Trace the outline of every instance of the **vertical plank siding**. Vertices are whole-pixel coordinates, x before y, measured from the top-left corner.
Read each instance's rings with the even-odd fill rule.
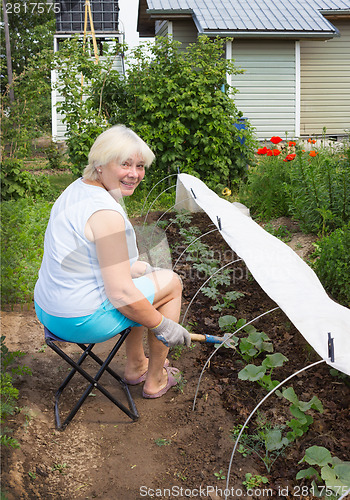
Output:
[[[180,41],[182,44],[179,50],[184,50],[188,45],[197,41],[198,32],[197,31],[194,23],[192,19],[187,20],[183,20],[173,23],[173,36],[174,40]]]
[[[329,20],[339,29],[341,36],[327,41],[300,41],[301,54],[301,135],[321,135],[325,126],[327,135],[343,135],[350,127],[350,20]]]
[[[275,134],[285,138],[286,133],[292,139],[295,135],[296,92],[295,69],[295,42],[291,40],[238,40],[232,41],[232,56],[237,67],[246,71],[241,75],[232,75],[231,84],[239,91],[234,97],[238,109],[248,118],[255,129],[256,134],[259,139],[268,139]]]

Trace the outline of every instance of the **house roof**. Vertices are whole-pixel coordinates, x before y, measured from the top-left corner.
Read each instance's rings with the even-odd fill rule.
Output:
[[[350,14],[350,0],[140,0],[138,27],[140,36],[149,36],[149,30],[155,19],[173,19],[191,16],[200,34],[241,37],[246,36],[271,36],[300,38],[304,37],[331,38],[338,35],[338,31],[323,14]],[[148,30],[147,34],[142,33]]]

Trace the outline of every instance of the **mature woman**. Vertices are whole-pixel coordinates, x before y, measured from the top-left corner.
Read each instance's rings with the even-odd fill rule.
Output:
[[[179,277],[170,270],[156,270],[147,263],[138,260],[138,253],[134,231],[120,202],[123,196],[131,196],[144,177],[146,168],[153,162],[154,155],[144,141],[131,130],[122,125],[117,125],[102,133],[95,142],[89,154],[89,162],[82,177],[71,184],[54,203],[45,236],[44,254],[34,295],[36,311],[39,319],[53,334],[67,341],[88,343],[105,341],[131,325],[132,329],[126,341],[127,360],[124,377],[128,384],[135,385],[144,381],[143,396],[147,398],[160,397],[178,382],[175,377],[177,370],[168,366],[167,356],[169,347],[179,344],[190,345],[190,336],[186,329],[177,323],[179,319],[182,287]],[[149,358],[145,356],[143,345],[144,327],[148,328]]]

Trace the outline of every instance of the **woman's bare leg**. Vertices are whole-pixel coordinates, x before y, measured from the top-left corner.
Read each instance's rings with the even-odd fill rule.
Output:
[[[155,308],[166,317],[174,321],[178,322],[180,316],[182,287],[178,276],[170,271],[160,271],[152,273],[156,288],[154,303]],[[163,367],[169,350],[164,344],[157,339],[152,331],[148,331],[149,355],[149,362],[148,371],[144,387],[144,391],[148,394],[155,394],[167,385],[167,374]]]
[[[157,339],[152,331],[148,331],[149,357],[149,361],[145,356],[143,344],[144,327],[133,327],[126,340],[126,350],[127,360],[124,375],[127,380],[136,380],[140,377],[148,370],[144,388],[145,392],[149,394],[154,394],[160,391],[167,383],[167,374],[163,367],[168,354],[169,349],[161,342]],[[156,290],[153,305],[160,312],[166,317],[175,321],[179,321],[181,306],[181,299],[182,287],[179,279],[176,274],[171,271],[165,270],[154,272],[147,276],[154,282]]]
[[[126,347],[126,351],[127,361],[124,373],[125,380],[136,380],[144,374],[148,369],[148,360],[146,357],[144,352],[143,341],[145,331],[145,327],[141,326],[132,328],[125,342]]]

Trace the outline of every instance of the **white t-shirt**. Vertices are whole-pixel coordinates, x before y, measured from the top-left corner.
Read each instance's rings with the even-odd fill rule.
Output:
[[[96,253],[96,244],[87,239],[84,234],[86,223],[92,214],[100,210],[114,210],[121,214],[125,220],[126,234],[130,265],[136,261],[139,255],[136,243],[135,232],[122,206],[103,188],[87,184],[80,178],[74,182],[62,193],[53,206],[45,235],[44,250],[44,255],[34,293],[34,298],[37,304],[48,314],[61,317],[77,317],[92,314],[107,298]]]

